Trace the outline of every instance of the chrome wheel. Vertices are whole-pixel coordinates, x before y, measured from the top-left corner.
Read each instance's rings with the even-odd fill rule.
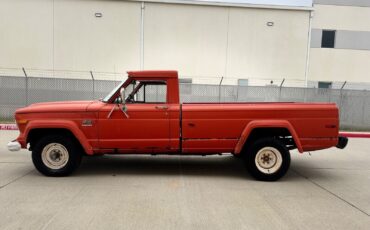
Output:
[[[57,143],[50,143],[43,148],[41,155],[42,161],[44,165],[51,169],[57,170],[62,168],[68,163],[69,157],[69,153],[65,147],[61,144]]]
[[[268,174],[273,174],[275,173],[281,168],[283,160],[280,151],[275,148],[271,147],[264,147],[257,152],[255,159],[255,163],[258,170],[263,173]]]

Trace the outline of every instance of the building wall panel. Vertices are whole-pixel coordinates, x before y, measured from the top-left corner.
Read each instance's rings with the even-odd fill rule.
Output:
[[[230,14],[230,24],[228,44],[227,73],[228,76],[245,76],[249,78],[271,79],[304,80],[305,76],[305,69],[307,53],[308,33],[309,13],[294,11],[243,9],[231,9]],[[267,26],[267,22],[273,22],[274,26]]]
[[[53,8],[52,1],[46,0],[36,0],[32,1],[24,0],[2,0],[0,4],[0,67],[5,68],[18,68],[22,67],[29,68],[36,68],[49,69],[53,68]]]
[[[78,1],[65,0],[61,1],[55,1],[54,32],[54,47],[55,69],[107,71],[110,72],[122,72],[129,69],[139,69],[140,65],[140,18],[141,4],[136,2],[114,1],[97,1],[92,0]],[[95,13],[101,13],[103,17],[99,18],[95,17]]]
[[[196,6],[184,5],[171,5],[165,4],[147,3],[145,6],[145,29],[144,34],[145,38],[144,45],[144,65],[145,69],[178,69],[183,76],[192,77],[198,77],[221,76],[224,74],[227,44],[228,9],[223,7]]]
[[[358,50],[336,49],[321,49],[311,48],[311,54],[310,71],[309,80],[314,81],[339,81],[362,82],[369,82],[369,77],[370,56],[370,52],[365,50]]]
[[[357,7],[343,6],[321,5],[315,5],[315,8],[313,20],[313,28],[322,29],[348,30],[357,31],[370,31],[370,7]]]

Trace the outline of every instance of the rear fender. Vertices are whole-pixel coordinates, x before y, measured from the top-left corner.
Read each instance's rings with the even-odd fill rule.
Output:
[[[29,132],[33,129],[40,129],[57,128],[69,130],[79,142],[84,149],[85,151],[88,155],[92,155],[93,151],[92,147],[88,141],[86,137],[77,125],[77,124],[72,121],[60,120],[35,120],[33,121],[29,121],[29,122],[25,128],[24,134],[22,135],[21,140],[22,138],[24,143],[25,143],[27,139]]]
[[[303,149],[301,143],[297,134],[294,128],[291,124],[291,123],[285,120],[260,120],[256,121],[252,121],[246,125],[246,126],[243,131],[235,148],[234,151],[235,154],[240,154],[241,151],[249,136],[254,129],[259,128],[285,128],[290,132],[299,152],[303,154]]]

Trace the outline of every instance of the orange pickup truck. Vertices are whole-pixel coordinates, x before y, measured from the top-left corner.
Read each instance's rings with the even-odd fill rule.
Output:
[[[333,147],[344,148],[348,142],[347,138],[339,136],[338,109],[335,104],[323,103],[180,103],[179,92],[178,75],[176,71],[130,71],[127,79],[121,83],[107,96],[103,100],[38,103],[17,110],[15,116],[20,132],[19,137],[8,144],[8,149],[14,151],[28,147],[32,152],[32,159],[35,166],[42,174],[49,176],[67,176],[79,166],[83,155],[121,154],[133,154],[204,155],[230,153],[244,161],[250,174],[258,180],[270,181],[279,180],[287,171],[290,164],[290,150],[297,149],[300,153]]]

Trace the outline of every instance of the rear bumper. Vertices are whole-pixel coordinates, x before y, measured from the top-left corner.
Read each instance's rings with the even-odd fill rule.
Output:
[[[8,150],[11,151],[19,151],[21,149],[21,145],[18,141],[14,140],[14,141],[9,142],[7,145]]]
[[[339,136],[337,145],[335,146],[340,149],[344,149],[347,145],[348,143],[348,139],[347,137]]]

